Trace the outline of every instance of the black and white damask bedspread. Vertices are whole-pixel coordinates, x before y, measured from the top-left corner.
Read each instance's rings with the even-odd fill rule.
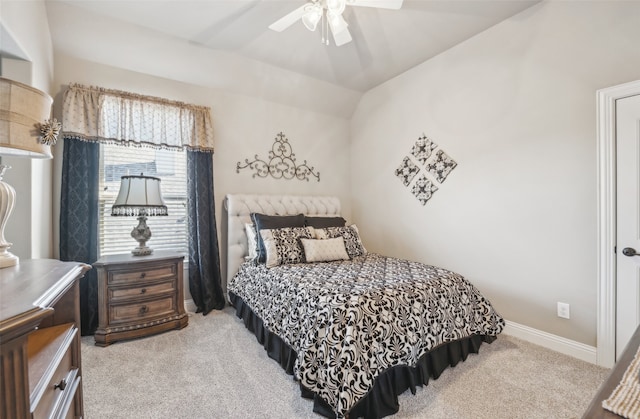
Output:
[[[338,418],[344,417],[355,404],[370,391],[377,376],[389,368],[398,365],[414,366],[422,356],[439,345],[474,335],[496,336],[503,330],[505,323],[486,298],[468,281],[454,272],[423,264],[369,253],[351,260],[323,263],[282,265],[266,269],[264,264],[244,263],[227,288],[242,299],[263,321],[265,327],[284,341],[298,354],[293,376],[305,387],[322,397],[334,410]]]

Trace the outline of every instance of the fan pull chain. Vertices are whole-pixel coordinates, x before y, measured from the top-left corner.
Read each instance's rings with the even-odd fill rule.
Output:
[[[321,43],[324,44],[325,44],[325,17],[324,10],[323,10],[321,18]]]
[[[328,16],[325,20],[325,27],[326,41],[325,45],[329,46],[329,21]]]

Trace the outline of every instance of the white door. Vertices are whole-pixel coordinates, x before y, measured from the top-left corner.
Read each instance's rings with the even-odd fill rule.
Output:
[[[617,245],[616,262],[617,267],[616,284],[616,358],[617,360],[640,322],[640,95],[637,95],[616,100],[616,163],[617,171],[616,176],[617,190],[616,241]]]

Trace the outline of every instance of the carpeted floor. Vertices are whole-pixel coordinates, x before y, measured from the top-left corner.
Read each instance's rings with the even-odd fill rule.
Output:
[[[321,418],[312,412],[312,401],[300,398],[298,384],[269,358],[262,347],[234,314],[231,308],[207,315],[191,314],[187,328],[142,339],[116,343],[105,348],[93,346],[93,337],[82,337],[83,384],[85,415],[88,419],[113,418],[162,419],[199,418]],[[432,380],[413,396],[409,390],[400,396],[400,410],[394,418],[514,419],[519,418],[579,418],[609,371],[593,365],[502,334],[494,343],[481,345],[480,353],[470,355],[466,361],[446,370],[438,380]]]

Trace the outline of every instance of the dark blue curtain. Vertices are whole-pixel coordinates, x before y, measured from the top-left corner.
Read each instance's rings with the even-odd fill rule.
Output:
[[[65,261],[76,261],[91,264],[97,260],[98,250],[98,214],[99,162],[99,144],[66,137],[64,143],[62,177],[60,220],[60,260]],[[93,335],[98,325],[97,280],[95,270],[91,269],[80,282],[81,335]]]
[[[222,309],[226,303],[221,286],[221,272],[215,213],[212,153],[187,151],[188,199],[189,251],[189,286],[191,295],[197,307],[197,312],[202,312],[204,316],[214,309]]]

